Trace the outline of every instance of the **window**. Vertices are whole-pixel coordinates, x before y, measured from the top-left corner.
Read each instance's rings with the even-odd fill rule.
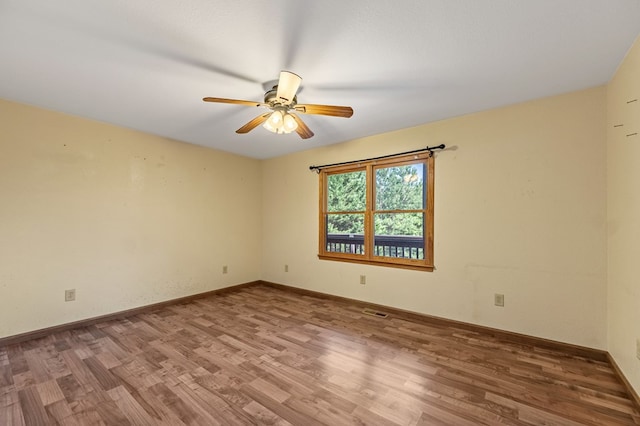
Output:
[[[434,183],[434,159],[428,152],[381,160],[367,161],[322,169],[320,173],[320,230],[319,259],[335,260],[433,271],[433,205]]]

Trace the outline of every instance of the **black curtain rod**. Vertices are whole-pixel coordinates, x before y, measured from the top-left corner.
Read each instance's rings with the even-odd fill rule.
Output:
[[[405,155],[422,152],[429,151],[431,156],[433,154],[433,150],[441,149],[445,149],[445,144],[441,144],[433,147],[428,147],[411,151],[370,158],[366,159],[350,161],[342,162],[338,163],[328,164],[317,166],[310,166],[309,169],[311,170],[315,170],[319,173],[321,169],[329,167],[336,166],[351,164],[367,161],[371,161]]]

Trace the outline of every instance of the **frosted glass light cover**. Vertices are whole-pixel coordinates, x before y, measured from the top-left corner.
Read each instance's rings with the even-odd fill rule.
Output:
[[[284,117],[283,124],[285,133],[289,133],[294,131],[298,128],[298,124],[294,118],[290,114],[286,114]]]

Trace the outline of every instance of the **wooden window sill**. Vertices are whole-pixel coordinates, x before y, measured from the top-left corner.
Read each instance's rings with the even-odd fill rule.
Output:
[[[321,254],[317,256],[321,260],[337,261],[342,262],[354,263],[386,267],[390,267],[404,269],[417,270],[427,272],[432,272],[436,269],[433,265],[429,265],[417,263],[403,263],[378,260],[366,259],[350,257],[335,256]]]

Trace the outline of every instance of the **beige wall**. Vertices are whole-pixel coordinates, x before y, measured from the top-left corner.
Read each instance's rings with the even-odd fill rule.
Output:
[[[640,176],[635,163],[640,145],[622,134],[631,128],[638,132],[640,103],[626,104],[627,98],[638,98],[639,47],[637,43],[610,85],[480,113],[285,156],[261,162],[87,120],[0,100],[2,122],[0,168],[0,335],[2,337],[245,282],[261,279],[581,345],[610,350],[636,388],[640,388],[640,368],[635,356],[635,339],[640,336],[640,285],[634,275],[634,253],[638,253],[640,202],[636,186]],[[431,273],[317,260],[318,178],[307,166],[388,154],[442,143],[450,148],[436,155],[435,272]],[[71,287],[77,289],[77,301],[64,303],[63,292]],[[493,293],[505,293],[505,308],[493,307]],[[229,265],[229,274],[221,274],[222,265]],[[357,284],[364,273],[367,285]],[[626,127],[613,128],[620,120]]]
[[[4,101],[0,101],[0,293],[0,338],[11,335],[259,279],[261,249],[255,242],[261,240],[261,209],[260,162],[104,124]],[[64,289],[76,288],[77,301],[64,303]],[[229,274],[221,274],[223,264],[229,266]]]
[[[601,349],[606,348],[606,143],[606,89],[601,87],[489,111],[268,160],[263,163],[263,233],[262,276],[265,280],[429,314]],[[371,157],[446,143],[450,150],[436,154],[435,271],[431,273],[318,260],[318,178],[307,166]],[[494,293],[505,293],[505,308],[493,306]],[[367,285],[359,285],[359,275],[367,275]],[[284,264],[289,264],[289,273],[284,272]]]
[[[636,343],[640,337],[640,279],[637,267],[640,253],[640,60],[640,38],[631,50],[608,86],[607,97],[608,116],[607,125],[608,132],[607,145],[608,245],[608,282],[609,286],[608,301],[608,349],[636,390],[640,393],[640,360],[636,358],[636,345],[640,346],[640,342]],[[627,137],[626,134],[639,133],[635,136]],[[613,127],[622,123],[623,127]],[[628,104],[633,99],[639,100]]]

